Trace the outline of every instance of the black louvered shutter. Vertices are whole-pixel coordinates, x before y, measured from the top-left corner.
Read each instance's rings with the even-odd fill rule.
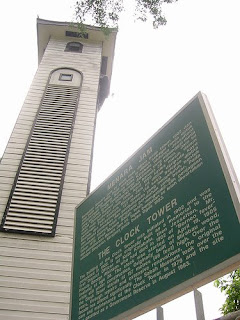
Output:
[[[80,87],[76,86],[48,84],[47,88],[36,118],[16,177],[3,218],[1,227],[2,231],[7,231],[39,234],[44,235],[54,236],[59,207],[61,196],[67,158],[69,149],[73,125],[79,96]]]

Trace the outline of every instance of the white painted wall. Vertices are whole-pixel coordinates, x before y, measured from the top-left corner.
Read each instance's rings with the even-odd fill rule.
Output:
[[[101,61],[102,43],[85,43],[82,53],[64,52],[66,43],[72,39],[50,39],[21,111],[0,164],[0,217],[2,217],[22,154],[46,85],[51,71],[56,68],[63,67],[72,67],[83,73],[83,81],[67,166],[56,232],[56,236],[52,238],[20,234],[6,233],[0,232],[0,319],[8,320],[29,319],[59,320],[68,319],[69,310],[71,279],[72,246],[73,236],[74,214],[75,207],[86,196],[89,176],[95,124],[97,95]],[[15,75],[13,86],[13,96],[14,88],[21,79],[21,75]]]

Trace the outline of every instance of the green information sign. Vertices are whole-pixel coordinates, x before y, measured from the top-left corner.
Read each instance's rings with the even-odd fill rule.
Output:
[[[219,141],[215,133],[216,129],[212,123],[209,108],[205,98],[200,92],[175,116],[76,209],[71,320],[84,320],[130,319],[144,310],[155,306],[165,299],[200,281],[204,281],[210,276],[239,261],[240,251],[239,201],[235,192],[237,181],[233,185]]]

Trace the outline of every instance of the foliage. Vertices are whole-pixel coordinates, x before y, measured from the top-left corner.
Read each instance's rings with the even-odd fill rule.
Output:
[[[237,269],[229,274],[227,278],[222,278],[215,280],[214,285],[215,287],[220,288],[221,292],[224,292],[227,297],[224,303],[220,309],[223,314],[224,315],[229,314],[228,313],[240,310],[240,269]]]
[[[124,0],[78,0],[75,5],[75,16],[81,27],[91,16],[93,23],[102,28],[106,31],[109,27],[117,27],[119,19],[121,13],[124,9]],[[166,25],[166,20],[162,12],[162,5],[165,3],[171,3],[179,0],[135,0],[135,16],[137,20],[145,21],[151,17],[153,23],[153,27],[157,28],[161,25]]]

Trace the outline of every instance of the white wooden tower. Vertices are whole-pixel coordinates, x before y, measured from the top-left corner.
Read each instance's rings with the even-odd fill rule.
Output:
[[[85,34],[65,22],[57,22],[37,19],[37,27],[39,66],[12,133],[0,165],[0,214],[1,218],[0,241],[0,319],[8,320],[69,319],[69,313],[74,212],[76,205],[84,199],[88,192],[91,172],[92,153],[96,118],[97,113],[109,91],[116,35],[116,30],[106,37],[99,28],[87,26]]]

